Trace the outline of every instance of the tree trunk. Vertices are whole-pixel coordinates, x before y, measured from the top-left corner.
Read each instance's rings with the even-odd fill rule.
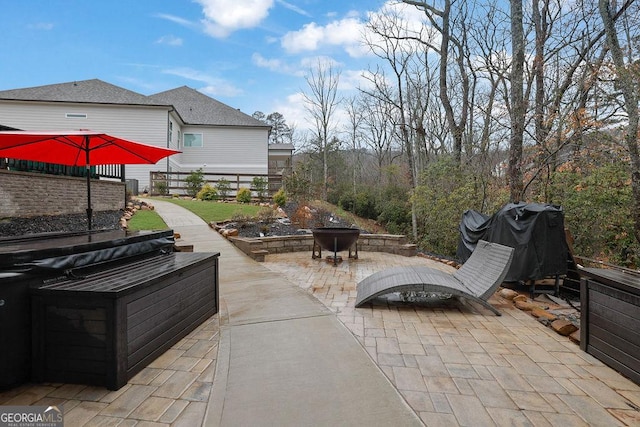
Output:
[[[510,146],[508,170],[508,176],[510,192],[510,200],[515,203],[521,201],[523,194],[523,187],[522,160],[526,103],[523,96],[523,81],[525,51],[524,40],[522,0],[510,0],[511,10],[511,34],[513,57],[511,77],[511,123]]]
[[[599,0],[599,11],[603,22],[607,43],[610,49],[613,62],[616,68],[617,75],[616,86],[622,93],[624,100],[624,108],[628,116],[628,126],[625,139],[630,154],[631,164],[631,175],[632,191],[634,198],[634,206],[631,207],[631,214],[634,220],[634,232],[636,240],[640,243],[640,156],[638,146],[638,124],[639,120],[638,109],[638,97],[635,90],[633,73],[625,63],[623,54],[615,27],[615,21],[608,0]]]

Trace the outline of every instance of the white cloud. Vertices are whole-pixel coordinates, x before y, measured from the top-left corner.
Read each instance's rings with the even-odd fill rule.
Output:
[[[309,17],[311,16],[308,12],[304,10],[297,6],[283,0],[276,0],[278,4],[301,15]]]
[[[206,84],[198,90],[209,95],[216,96],[234,97],[242,94],[243,93],[242,89],[238,88],[228,81],[197,70],[195,70],[188,68],[176,68],[172,69],[168,69],[163,71],[165,73]]]
[[[261,68],[265,68],[271,71],[295,76],[300,77],[304,76],[304,71],[299,68],[292,65],[288,64],[283,61],[279,59],[270,59],[266,58],[259,53],[254,53],[252,56],[252,62],[257,66]]]
[[[350,11],[342,19],[334,19],[326,25],[321,25],[315,22],[308,23],[298,30],[289,32],[281,38],[281,45],[288,53],[293,54],[320,50],[324,47],[337,46],[342,47],[351,58],[359,58],[371,54],[369,47],[364,43],[365,37],[375,40],[377,38],[368,32],[366,22],[358,11]],[[425,17],[423,12],[412,6],[388,0],[378,11],[367,12],[367,19],[382,19],[386,16],[397,16],[403,23],[405,34],[416,35],[425,30]],[[331,13],[326,16],[331,17],[336,15]]]
[[[437,32],[428,24],[424,12],[413,6],[402,3],[387,1],[379,10],[368,12],[367,15],[368,20],[374,26],[380,28],[383,33],[389,31],[393,36],[405,40],[400,41],[400,46],[409,51],[420,49],[421,44],[413,39],[429,40],[432,44],[438,44],[439,37]],[[367,27],[365,33],[365,37],[369,44],[375,50],[379,50],[376,46],[385,46],[386,44],[384,37]]]
[[[194,0],[203,7],[203,13],[205,17],[203,21],[206,33],[217,38],[222,38],[239,29],[252,28],[260,24],[261,21],[268,16],[268,12],[274,6],[274,0]]]
[[[198,90],[203,93],[215,97],[235,97],[240,95],[244,92],[230,83],[222,80],[216,84],[203,87],[199,88]]]
[[[183,18],[174,15],[159,13],[154,16],[163,19],[176,23],[185,27],[195,29],[199,28],[199,24],[193,22]]]
[[[319,65],[325,67],[331,67],[337,70],[341,70],[343,65],[335,59],[329,56],[325,56],[319,55],[320,56],[308,57],[302,58],[300,62],[301,66],[307,71],[311,69],[317,69]]]
[[[54,28],[54,23],[40,22],[39,23],[29,24],[28,27],[29,29],[38,30],[42,30],[46,31],[51,30]]]
[[[315,23],[311,23],[305,25],[301,30],[289,32],[281,39],[281,44],[284,49],[290,53],[298,53],[304,51],[312,51],[317,49],[320,42],[324,36],[324,30]]]
[[[345,70],[340,74],[339,89],[341,90],[350,91],[355,90],[359,88],[370,88],[371,82],[362,76],[368,71],[364,70]]]
[[[156,43],[161,44],[165,44],[171,46],[182,46],[184,41],[180,38],[172,35],[167,35],[159,38],[156,42]]]
[[[355,57],[362,56],[361,41],[361,35],[364,29],[364,23],[359,19],[355,17],[350,17],[339,20],[335,20],[324,26],[319,25],[314,22],[305,25],[299,30],[289,32],[282,37],[281,42],[282,47],[289,53],[298,53],[306,51],[314,51],[326,46],[342,46],[351,56]]]
[[[279,100],[275,102],[270,111],[276,111],[283,115],[288,125],[295,127],[297,132],[302,132],[306,131],[308,127],[307,120],[308,115],[305,109],[305,100],[303,95],[300,91],[287,96],[285,100]]]

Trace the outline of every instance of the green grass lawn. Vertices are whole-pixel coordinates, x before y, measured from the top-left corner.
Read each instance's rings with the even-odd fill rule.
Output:
[[[220,203],[213,201],[200,201],[186,200],[175,198],[160,199],[174,203],[194,213],[208,223],[212,221],[218,222],[230,219],[237,215],[255,217],[262,207],[253,205],[230,203]]]
[[[261,207],[253,205],[238,204],[232,203],[221,203],[210,201],[196,201],[171,198],[163,198],[158,200],[174,203],[194,213],[208,223],[213,221],[218,222],[228,220],[238,215],[253,217],[260,211]],[[153,211],[140,210],[128,221],[128,229],[132,231],[143,230],[161,230],[169,228],[159,215]],[[149,200],[153,205],[153,197]]]
[[[138,210],[128,222],[128,230],[132,231],[145,230],[164,230],[169,228],[163,220],[156,212],[148,210]]]

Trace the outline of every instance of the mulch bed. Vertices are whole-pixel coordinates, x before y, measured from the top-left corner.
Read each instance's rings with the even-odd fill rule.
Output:
[[[87,230],[87,218],[85,213],[80,214],[70,214],[51,216],[37,216],[25,218],[10,218],[0,219],[0,237],[8,237],[21,236],[31,234],[55,232],[75,232]],[[123,212],[119,210],[113,211],[103,211],[95,212],[92,221],[92,229],[99,230],[103,229],[110,230],[120,229],[120,222]]]

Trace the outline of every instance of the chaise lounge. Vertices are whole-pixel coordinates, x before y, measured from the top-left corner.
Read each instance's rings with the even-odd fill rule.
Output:
[[[355,306],[359,307],[379,296],[394,292],[404,292],[408,291],[449,294],[479,303],[498,315],[502,314],[487,301],[502,283],[508,271],[513,258],[514,249],[510,247],[480,240],[469,258],[460,269],[451,274],[430,267],[418,266],[395,267],[375,273],[359,282],[357,286],[357,297]]]

